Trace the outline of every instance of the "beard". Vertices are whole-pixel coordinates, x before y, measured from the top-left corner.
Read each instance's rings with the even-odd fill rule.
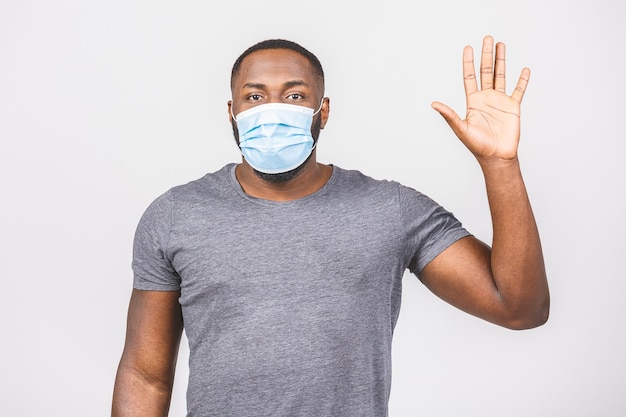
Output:
[[[292,180],[298,176],[311,159],[313,151],[311,153],[303,163],[294,169],[280,173],[264,173],[252,168],[255,174],[264,181],[271,184],[283,184]],[[321,119],[320,115],[317,115],[312,122],[311,129],[311,134],[314,142],[313,146],[315,149],[321,130]],[[231,119],[231,124],[235,140],[239,147],[239,135],[236,123]]]

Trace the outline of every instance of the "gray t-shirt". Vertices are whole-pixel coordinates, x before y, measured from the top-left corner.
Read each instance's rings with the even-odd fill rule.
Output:
[[[375,180],[360,173],[335,167],[327,184],[311,196],[284,203],[253,198],[245,194],[235,178],[235,164],[230,164],[215,173],[171,189],[156,199],[143,214],[136,232],[133,257],[134,287],[140,290],[181,291],[180,301],[190,350],[187,400],[189,417],[336,416],[386,417],[391,380],[391,341],[400,306],[402,277],[407,268],[417,275],[438,254],[455,241],[469,234],[453,215],[421,193],[392,181]]]

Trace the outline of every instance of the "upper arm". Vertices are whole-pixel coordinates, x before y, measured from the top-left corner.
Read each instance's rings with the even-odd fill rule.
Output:
[[[443,251],[424,267],[420,274],[420,279],[429,290],[442,299],[454,306],[466,312],[494,323],[502,325],[504,312],[501,298],[494,280],[491,269],[491,250],[489,246],[471,235],[458,240]]]
[[[164,385],[172,385],[175,367],[183,326],[181,308],[178,300],[180,295],[180,291],[145,291],[134,289],[131,296],[128,313],[126,339],[120,367],[157,386]]]

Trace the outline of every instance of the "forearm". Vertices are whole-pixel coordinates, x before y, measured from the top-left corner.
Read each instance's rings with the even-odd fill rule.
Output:
[[[112,417],[167,417],[170,405],[172,385],[173,381],[160,381],[148,378],[135,371],[131,367],[125,366],[122,361],[117,373],[113,396],[112,413]]]
[[[501,301],[511,323],[511,327],[520,328],[534,327],[543,324],[547,318],[549,307],[549,294],[540,239],[536,223],[521,173],[519,161],[516,159],[481,162],[481,167],[484,173],[493,226],[493,238],[491,256],[491,268],[495,285]]]

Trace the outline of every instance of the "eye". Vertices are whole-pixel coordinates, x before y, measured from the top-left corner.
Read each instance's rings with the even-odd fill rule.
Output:
[[[251,101],[258,101],[262,99],[262,96],[259,94],[252,94],[248,96],[248,100]]]
[[[292,100],[296,100],[294,101],[301,100],[305,97],[302,94],[298,93],[290,93],[289,95],[288,93],[287,99]]]

